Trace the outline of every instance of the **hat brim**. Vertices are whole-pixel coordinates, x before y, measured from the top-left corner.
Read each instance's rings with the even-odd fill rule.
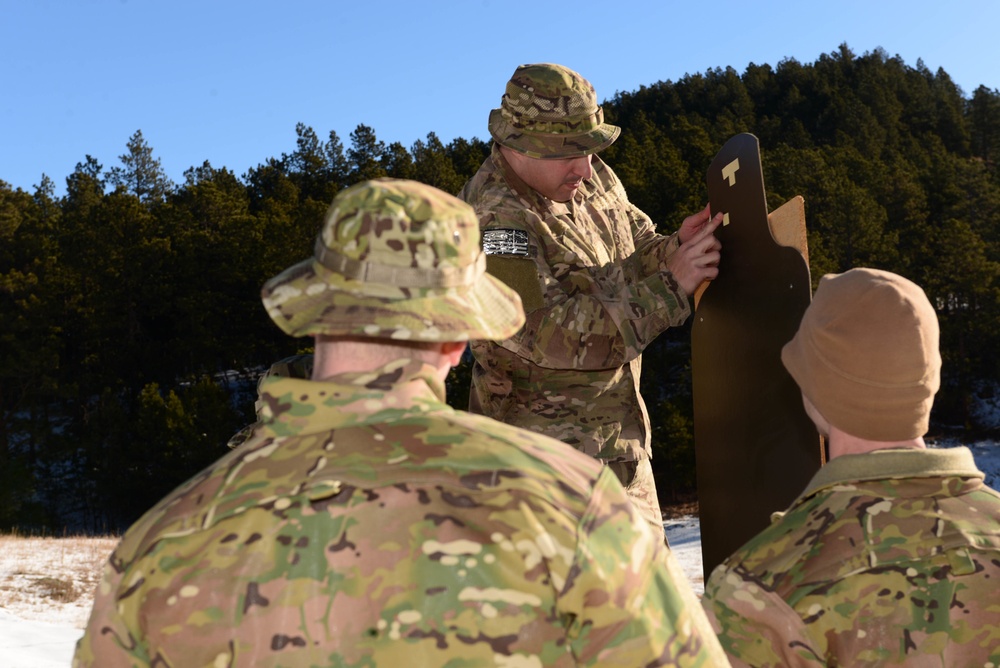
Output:
[[[515,127],[504,118],[500,108],[491,110],[488,126],[491,136],[500,144],[533,158],[546,159],[556,159],[577,157],[596,153],[610,146],[620,135],[621,129],[617,126],[605,123],[592,130],[582,133],[547,133],[529,132]]]
[[[286,333],[295,337],[314,335],[346,335],[433,342],[476,340],[502,340],[515,334],[524,324],[524,314],[519,295],[490,274],[483,273],[468,286],[444,288],[412,288],[360,282],[328,270],[312,258],[295,265],[268,281],[262,289],[262,299],[269,316]]]

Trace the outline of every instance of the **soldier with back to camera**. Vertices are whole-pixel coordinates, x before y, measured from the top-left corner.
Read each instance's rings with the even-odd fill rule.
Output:
[[[270,316],[288,335],[316,337],[312,379],[271,376],[261,386],[261,421],[249,439],[166,497],[125,534],[104,571],[87,629],[76,650],[75,666],[236,666],[257,668],[311,666],[724,666],[725,658],[696,599],[663,543],[634,512],[615,476],[591,458],[547,437],[450,408],[444,401],[444,379],[471,339],[503,339],[518,330],[525,321],[517,294],[486,273],[476,217],[470,206],[434,188],[408,181],[380,180],[349,187],[333,200],[311,257],[265,283],[262,299]]]
[[[734,666],[945,666],[1000,666],[1000,608],[996,586],[1000,579],[1000,494],[986,486],[968,448],[928,449],[924,441],[934,396],[940,385],[939,333],[936,312],[920,287],[899,275],[872,269],[854,269],[842,274],[824,276],[795,336],[782,348],[782,361],[801,389],[806,410],[828,441],[830,459],[785,513],[712,572],[702,601]]]

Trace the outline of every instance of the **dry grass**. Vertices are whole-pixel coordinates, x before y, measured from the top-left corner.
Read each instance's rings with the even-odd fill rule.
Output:
[[[690,493],[688,494],[682,494],[669,498],[664,497],[660,498],[662,515],[666,519],[675,519],[685,517],[699,517],[699,507],[696,493]]]
[[[104,564],[119,537],[34,537],[15,534],[0,534],[0,607],[21,619],[71,625],[81,629],[85,624],[92,604],[94,591]]]
[[[699,506],[697,501],[689,501],[691,502],[678,503],[665,506],[661,508],[662,515],[665,520],[689,517],[699,517]]]

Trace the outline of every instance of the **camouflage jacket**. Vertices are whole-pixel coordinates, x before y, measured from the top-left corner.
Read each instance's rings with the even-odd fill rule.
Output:
[[[480,219],[489,270],[520,292],[527,316],[526,326],[513,337],[499,343],[478,341],[471,345],[476,360],[470,408],[507,423],[539,431],[599,458],[635,461],[649,457],[649,419],[639,391],[641,352],[660,332],[684,322],[690,314],[690,301],[669,272],[661,271],[662,262],[678,247],[676,235],[668,237],[657,234],[649,218],[630,202],[616,174],[595,155],[592,161],[593,174],[567,203],[554,202],[537,193],[517,177],[494,144],[492,155],[458,195],[474,207]]]
[[[1000,494],[986,486],[967,448],[943,450],[887,450],[835,458],[818,472],[803,495],[768,527],[715,569],[707,583],[703,603],[734,666],[987,666],[1000,664]]]
[[[248,667],[305,666],[431,666],[720,665],[726,660],[690,588],[647,526],[635,517],[620,485],[607,468],[555,441],[451,408],[443,402],[444,389],[429,367],[400,359],[374,373],[341,375],[329,383],[276,377],[263,383],[263,423],[249,440],[168,496],[127,532],[106,566],[89,623],[76,653],[74,666]]]

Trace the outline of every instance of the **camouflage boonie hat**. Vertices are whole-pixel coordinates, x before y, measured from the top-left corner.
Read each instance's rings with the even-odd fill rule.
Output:
[[[515,334],[525,322],[519,295],[485,271],[486,261],[480,245],[479,223],[471,206],[438,189],[409,180],[381,179],[358,184],[340,192],[329,208],[315,244],[313,257],[297,264],[266,282],[262,290],[263,305],[275,323],[290,336],[322,335],[347,335],[431,342],[464,341],[472,339],[500,340]]]
[[[561,65],[544,63],[520,65],[508,83],[499,108],[491,111],[488,126],[492,137],[500,144],[533,158],[567,158],[592,154],[604,149],[616,140],[620,133],[620,127],[604,123],[603,110],[598,104],[593,86],[579,74]]]
[[[263,403],[260,396],[261,386],[266,379],[273,377],[278,377],[308,379],[312,377],[314,358],[313,354],[301,354],[285,358],[275,363],[263,374],[258,379],[257,386],[257,398],[254,405],[257,421],[244,427],[226,442],[229,448],[234,448],[240,445],[251,437],[254,431],[260,424]]]

